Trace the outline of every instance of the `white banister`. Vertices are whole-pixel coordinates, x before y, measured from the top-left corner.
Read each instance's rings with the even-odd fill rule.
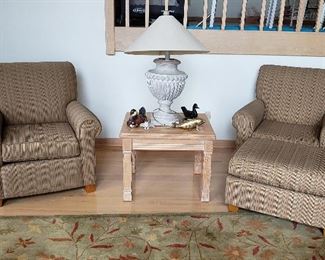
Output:
[[[270,29],[272,29],[274,24],[276,10],[277,8],[278,0],[270,0],[269,5],[267,19],[266,26]]]
[[[213,0],[211,7],[210,20],[209,27],[212,28],[213,28],[215,19],[216,12],[217,6],[217,0]]]
[[[149,27],[150,11],[150,7],[149,9],[150,5],[149,0],[146,0],[145,5],[145,26],[146,28]]]
[[[188,0],[185,0],[184,3],[184,13],[183,24],[185,28],[187,27],[188,17],[188,6],[189,4]]]
[[[208,0],[204,0],[203,9],[203,29],[206,29],[207,28],[207,24],[208,10]]]
[[[321,28],[323,22],[324,22],[325,6],[324,0],[319,0],[318,10],[317,15],[315,27],[315,32],[319,32]]]
[[[266,6],[266,1],[268,0],[262,0],[261,12],[260,21],[259,30],[262,31],[263,31],[265,18]]]
[[[281,0],[280,9],[279,19],[278,24],[278,31],[282,31],[283,25],[284,16],[285,6],[286,0]]]
[[[228,0],[224,0],[223,3],[223,8],[222,19],[221,30],[225,30],[226,24],[227,8],[228,4]]]
[[[300,32],[302,28],[305,14],[306,9],[308,1],[309,0],[300,0],[299,4],[299,8],[297,17],[296,32]]]
[[[240,30],[244,30],[245,22],[246,13],[247,3],[248,0],[243,0],[242,7],[241,17]]]
[[[291,6],[291,10],[290,23],[290,27],[294,26],[293,25],[293,22],[295,14],[296,2],[298,0],[293,0],[293,2]]]
[[[125,27],[130,27],[130,12],[129,7],[130,5],[129,0],[125,0]]]

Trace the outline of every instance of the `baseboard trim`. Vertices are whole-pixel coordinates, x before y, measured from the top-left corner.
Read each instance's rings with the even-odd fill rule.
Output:
[[[96,148],[103,148],[108,147],[106,148],[113,147],[122,147],[122,139],[118,138],[96,138]]]
[[[122,146],[122,139],[118,138],[97,138],[96,141],[96,149],[115,148],[121,148]],[[233,140],[215,140],[214,143],[214,149],[235,149],[235,141]]]
[[[235,146],[235,141],[233,140],[215,140],[214,143],[214,149],[235,149],[236,145]]]

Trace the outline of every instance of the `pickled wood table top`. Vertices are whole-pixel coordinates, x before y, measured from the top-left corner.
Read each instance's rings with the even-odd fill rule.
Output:
[[[120,133],[120,138],[125,138],[148,139],[146,138],[155,139],[173,139],[184,140],[182,139],[191,140],[215,140],[216,138],[214,131],[206,114],[200,113],[198,117],[204,120],[205,122],[203,125],[199,126],[199,132],[195,129],[186,129],[167,127],[157,127],[151,128],[147,130],[141,127],[135,128],[128,128],[127,123],[129,117],[129,113],[126,113]],[[151,118],[151,113],[148,113],[148,117]]]

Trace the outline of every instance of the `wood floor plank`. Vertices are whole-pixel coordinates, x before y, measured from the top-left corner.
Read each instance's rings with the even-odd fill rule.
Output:
[[[173,213],[196,212],[223,212],[227,210],[224,200],[225,181],[229,159],[233,153],[232,149],[223,148],[215,150],[212,160],[212,170],[210,202],[204,203],[200,201],[201,175],[193,175],[194,157],[194,152],[137,152],[137,171],[134,179],[133,188],[134,202],[123,202],[122,193],[122,151],[118,148],[109,149],[101,148],[97,150],[97,192],[87,194],[82,188],[63,192],[6,200],[4,205],[0,210],[0,216],[27,215],[68,215],[91,214],[127,214],[150,213]]]

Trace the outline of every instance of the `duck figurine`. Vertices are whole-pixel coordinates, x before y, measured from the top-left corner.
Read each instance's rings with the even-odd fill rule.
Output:
[[[197,118],[198,114],[196,110],[197,109],[199,109],[198,105],[195,103],[194,105],[193,103],[192,111],[188,110],[187,109],[185,106],[182,106],[181,108],[184,115],[186,119],[192,119]]]
[[[130,128],[134,128],[138,127],[143,123],[147,121],[146,111],[144,107],[141,107],[139,111],[139,113],[136,109],[132,109],[130,112],[130,116],[127,122],[127,124]]]

